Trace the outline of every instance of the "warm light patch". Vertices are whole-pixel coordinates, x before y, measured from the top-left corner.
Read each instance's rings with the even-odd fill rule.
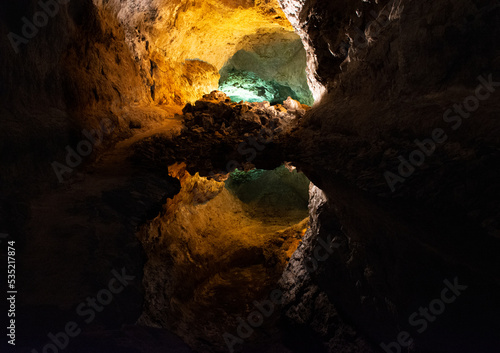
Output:
[[[205,337],[208,321],[214,325],[212,335],[222,337],[225,323],[239,316],[245,316],[245,312],[255,299],[265,297],[276,285],[287,263],[299,244],[303,229],[308,226],[307,193],[309,182],[305,176],[282,167],[273,171],[253,170],[249,172],[234,171],[225,183],[190,174],[185,169],[184,163],[169,167],[170,174],[181,180],[181,190],[174,198],[167,201],[165,212],[145,227],[141,237],[148,259],[144,271],[147,278],[146,295],[149,299],[140,322],[147,323],[153,322],[169,328],[182,337]]]
[[[275,33],[295,33],[276,0],[249,1],[245,0],[202,0],[198,1],[184,0],[159,0],[155,2],[129,2],[121,3],[118,15],[127,32],[127,39],[134,56],[141,65],[154,101],[161,104],[184,104],[199,99],[203,93],[208,93],[218,88],[219,72],[225,63],[237,52],[251,47],[257,43],[265,42],[269,35]],[[197,58],[197,63],[187,63],[186,60]]]

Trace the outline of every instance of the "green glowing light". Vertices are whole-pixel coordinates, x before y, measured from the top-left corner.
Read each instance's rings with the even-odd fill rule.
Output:
[[[237,87],[221,85],[219,89],[225,93],[230,97],[232,101],[237,102],[241,101],[252,102],[258,102],[263,100],[263,97],[261,97],[257,95],[253,92],[247,89]]]
[[[253,72],[233,70],[221,77],[219,84],[219,90],[227,94],[233,102],[245,101],[248,102],[258,102],[267,101],[273,104],[282,103],[289,96],[295,99],[299,98],[291,88],[280,84],[274,81],[267,81],[262,79]]]
[[[239,184],[257,180],[258,179],[266,172],[266,170],[258,169],[254,169],[247,172],[243,171],[244,170],[235,169],[230,175],[229,184],[233,183],[234,184],[239,185]]]

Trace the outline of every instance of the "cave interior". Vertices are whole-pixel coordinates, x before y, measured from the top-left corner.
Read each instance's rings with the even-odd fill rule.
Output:
[[[0,3],[0,258],[6,266],[6,328],[0,352],[41,353],[222,353],[498,353],[500,345],[500,88],[500,4],[498,0],[77,0],[24,0]]]

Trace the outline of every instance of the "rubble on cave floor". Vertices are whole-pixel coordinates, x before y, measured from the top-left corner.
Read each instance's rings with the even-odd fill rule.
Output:
[[[282,164],[283,160],[281,149],[277,147],[278,137],[292,130],[310,108],[289,97],[283,104],[272,105],[268,102],[260,102],[252,103],[244,102],[234,103],[224,92],[214,91],[192,104],[187,104],[182,111],[182,116],[176,116],[182,119],[183,127],[179,135],[172,138],[161,135],[153,136],[140,142],[135,146],[136,158],[148,158],[156,162],[161,161],[170,165],[180,162],[184,162],[190,172],[198,172],[202,175],[211,176],[220,180],[229,172],[236,168],[246,170],[252,169],[257,165],[264,169],[273,169]]]

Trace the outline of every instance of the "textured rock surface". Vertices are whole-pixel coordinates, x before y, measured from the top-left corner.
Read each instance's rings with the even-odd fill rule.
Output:
[[[148,351],[148,345],[143,344],[141,337],[159,334],[145,328],[131,327],[122,330],[123,324],[134,325],[141,312],[144,294],[142,282],[145,257],[141,244],[135,235],[139,225],[155,218],[160,211],[167,197],[171,197],[179,191],[179,180],[169,177],[167,168],[149,163],[147,159],[140,161],[130,159],[135,150],[129,148],[135,139],[121,142],[114,150],[103,155],[98,163],[83,167],[68,180],[63,188],[50,192],[45,192],[30,200],[29,207],[25,212],[24,228],[11,234],[16,241],[17,255],[17,285],[20,294],[17,298],[18,339],[21,352],[31,352],[33,348],[40,350],[48,342],[47,333],[62,331],[68,321],[75,321],[83,333],[67,348],[74,352],[82,352],[88,349],[96,352],[119,351],[121,341],[128,341],[129,350],[136,346],[139,352]],[[114,271],[122,272],[132,277],[122,291],[112,297],[112,301],[94,310],[94,315],[90,321],[88,307],[84,305],[85,315],[79,306],[108,287]],[[177,337],[165,332],[149,348],[159,349],[158,342],[169,343],[181,351],[190,351]],[[175,130],[173,124],[164,129],[163,133],[170,134]]]
[[[252,301],[264,297],[276,287],[276,283],[307,226],[307,213],[302,193],[307,190],[308,180],[283,168],[276,171],[265,172],[258,178],[266,187],[256,188],[251,181],[239,181],[239,187],[225,188],[223,183],[187,173],[184,165],[175,165],[169,169],[173,176],[181,180],[181,192],[166,203],[164,212],[141,231],[141,237],[148,259],[144,272],[145,310],[138,323],[149,326],[169,328],[179,335],[192,347],[200,352],[227,351],[223,336],[225,331],[233,332],[238,325],[237,317],[245,317],[253,310]],[[261,336],[256,334],[252,341]]]
[[[56,12],[28,43],[19,45],[17,54],[8,37],[9,32],[22,36],[23,18],[32,19],[34,14],[41,10],[36,0],[1,5],[0,38],[1,62],[0,77],[1,150],[10,151],[0,156],[5,172],[2,176],[2,185],[24,182],[24,186],[31,184],[39,188],[40,178],[50,186],[55,186],[50,163],[54,160],[65,156],[65,145],[78,143],[83,137],[82,129],[96,129],[104,118],[110,119],[115,127],[114,133],[98,150],[104,150],[118,140],[131,136],[131,128],[140,126],[145,130],[167,118],[169,113],[150,103],[183,105],[187,101],[194,101],[218,86],[219,70],[230,57],[239,50],[251,47],[276,33],[293,33],[292,29],[275,1],[270,2],[166,1],[105,1],[77,0],[61,6]],[[36,156],[31,154],[32,147],[37,150]]]
[[[273,168],[285,161],[292,162],[319,187],[311,192],[311,228],[280,281],[286,295],[285,309],[260,332],[261,349],[242,348],[259,352],[369,352],[397,339],[401,330],[409,330],[415,343],[405,351],[431,353],[498,352],[499,230],[499,89],[497,84],[476,91],[479,75],[500,82],[499,1],[445,0],[410,1],[280,0],[286,14],[302,40],[308,55],[308,80],[318,104],[309,112],[294,101],[272,108],[265,104],[234,104],[218,93],[184,109],[185,127],[164,125],[163,133],[178,129],[179,137],[161,136],[154,124],[177,121],[168,110],[149,105],[152,101],[179,104],[217,86],[218,70],[240,49],[245,50],[272,32],[292,31],[273,2],[229,1],[71,1],[16,56],[5,34],[22,29],[22,16],[32,17],[37,1],[3,2],[0,6],[0,35],[1,195],[0,232],[8,232],[19,239],[23,291],[18,304],[28,343],[45,344],[48,330],[59,330],[74,313],[74,306],[105,285],[111,268],[126,265],[137,271],[138,279],[80,339],[98,342],[89,351],[149,351],[150,334],[162,344],[185,349],[175,338],[140,328],[113,330],[138,318],[142,299],[141,272],[145,262],[134,228],[157,215],[166,195],[175,193],[175,183],[165,175],[169,162],[186,161],[188,171],[223,179],[231,168]],[[82,139],[82,129],[96,129],[104,117],[115,124],[115,131],[65,185],[51,192],[46,190],[58,182],[49,163],[66,158],[65,145],[74,146]],[[440,297],[445,278],[469,286],[421,335],[407,322],[411,314]],[[388,171],[398,174],[399,156],[406,158],[438,127],[448,136],[392,193],[384,175]],[[339,247],[309,275],[303,268],[320,239],[337,238]],[[147,270],[157,281],[144,284],[151,294],[149,304],[158,304],[152,283],[163,285],[170,274],[159,267]],[[448,110],[476,104],[471,95],[487,96],[472,113],[443,114]],[[104,149],[133,134],[133,138],[106,157]],[[184,334],[194,313],[185,311],[179,332]],[[168,327],[172,324],[148,312],[150,322]],[[204,344],[185,334],[192,345],[205,348]],[[249,263],[262,253],[260,249],[251,252]],[[265,143],[255,140],[263,130]]]
[[[31,18],[38,9],[35,1],[14,3],[2,3],[0,27],[0,83],[0,112],[2,128],[0,129],[1,157],[3,168],[1,188],[6,184],[38,188],[42,181],[54,186],[57,182],[50,164],[54,160],[65,159],[65,145],[75,145],[83,138],[82,129],[98,129],[103,119],[111,119],[115,131],[96,149],[101,151],[117,140],[131,135],[128,116],[136,116],[146,121],[149,114],[157,119],[166,115],[164,111],[144,108],[148,101],[147,93],[141,82],[137,69],[128,52],[128,48],[124,41],[124,34],[115,18],[96,9],[90,1],[80,1],[64,7],[26,44],[21,44],[17,55],[7,37],[8,33],[22,34],[22,17]]]
[[[372,345],[349,324],[345,322],[323,288],[317,284],[318,273],[314,273],[316,266],[321,266],[321,261],[314,263],[316,247],[319,245],[318,238],[326,243],[332,245],[329,250],[322,248],[321,258],[330,251],[337,251],[348,246],[348,239],[341,230],[337,219],[333,218],[334,211],[329,208],[328,201],[325,194],[311,183],[309,201],[310,225],[299,247],[292,257],[279,283],[284,295],[282,312],[284,325],[292,332],[290,336],[291,344],[301,347],[300,351],[304,351],[353,352],[376,352]],[[302,331],[310,334],[301,336]],[[294,338],[293,331],[298,336]]]
[[[236,52],[220,71],[221,75],[219,89],[227,93],[222,86],[238,86],[233,77],[234,73],[247,72],[252,73],[262,80],[271,82],[288,88],[291,92],[274,92],[266,97],[260,94],[257,84],[250,78],[244,81],[256,96],[261,97],[258,101],[268,101],[273,104],[280,103],[289,96],[311,106],[314,102],[307,83],[306,70],[306,54],[301,41],[297,34],[285,31],[262,35],[258,34],[254,36],[259,37],[259,41],[253,42],[250,35],[247,39],[248,43],[245,48]]]
[[[250,71],[233,70],[224,73],[224,78],[219,81],[219,90],[225,92],[233,102],[258,102],[267,101],[273,104],[278,104],[283,102],[287,97],[291,97],[295,99],[299,99],[298,95],[288,86],[284,86],[273,80],[269,81],[264,80],[254,73]]]
[[[209,0],[201,1],[179,0],[137,0],[124,2],[116,0],[108,1],[98,0],[98,6],[116,14],[126,32],[126,40],[140,69],[146,85],[154,91],[154,101],[163,104],[182,104],[200,99],[203,94],[218,88],[218,72],[229,59],[238,51],[266,41],[270,34],[288,32],[293,34],[293,29],[286,19],[276,0],[268,1],[221,1]]]
[[[193,104],[187,104],[183,109],[183,128],[180,135],[170,139],[160,136],[153,136],[138,143],[135,147],[140,158],[162,159],[168,165],[178,162],[186,163],[188,171],[193,174],[198,172],[203,176],[210,176],[223,181],[229,172],[237,168],[243,170],[249,170],[255,167],[271,170],[281,165],[285,158],[281,153],[283,148],[277,145],[280,136],[293,129],[309,107],[302,105],[298,102],[290,99],[284,102],[287,107],[281,105],[271,106],[268,102],[254,103],[233,103],[223,92],[215,91]]]
[[[499,216],[498,153],[500,125],[495,117],[500,110],[498,88],[482,100],[466,119],[443,117],[447,109],[457,104],[471,104],[466,99],[477,92],[479,74],[500,81],[499,45],[493,43],[499,35],[498,21],[500,14],[497,2],[447,1],[396,1],[392,2],[332,1],[281,1],[287,15],[300,34],[308,52],[309,77],[315,97],[322,97],[318,105],[306,114],[290,142],[287,157],[324,191],[327,203],[312,219],[313,239],[341,232],[346,242],[319,266],[301,293],[326,293],[341,317],[376,346],[394,341],[402,330],[410,332],[415,343],[408,350],[419,352],[494,352],[499,340],[493,332],[498,305],[495,295],[499,288],[499,261],[496,254],[500,248],[498,233]],[[409,322],[410,315],[440,296],[444,280],[456,278],[468,286],[467,291],[421,334]],[[290,308],[305,308],[303,313],[286,312],[292,322],[302,325],[304,315],[312,324],[325,314],[314,310],[316,296],[293,294],[305,285],[296,268],[307,260],[307,250],[290,264],[284,275],[284,286],[290,293]],[[398,174],[399,156],[408,160],[411,153],[419,148],[415,141],[431,138],[435,128],[442,128],[448,139],[433,152],[392,192],[383,174],[388,171]],[[325,348],[335,341],[332,334],[322,337]]]
[[[40,8],[37,1],[5,2],[0,3],[0,162],[2,169],[0,184],[0,229],[16,241],[18,295],[17,300],[17,352],[30,352],[34,349],[41,350],[48,340],[47,333],[62,331],[68,321],[75,320],[83,331],[79,340],[66,349],[74,352],[88,349],[97,353],[120,348],[118,340],[103,338],[108,334],[129,341],[129,349],[142,350],[140,335],[148,336],[152,331],[137,329],[118,332],[121,324],[134,324],[142,308],[142,268],[145,261],[140,242],[135,238],[135,227],[158,213],[166,197],[179,191],[176,181],[167,177],[167,168],[128,162],[127,143],[116,147],[112,153],[105,156],[106,151],[118,141],[161,125],[168,134],[176,130],[172,110],[149,106],[151,100],[125,42],[125,35],[115,16],[94,6],[91,1],[74,1],[60,8],[28,43],[21,44],[17,55],[7,36],[8,32],[22,34],[23,17],[31,19]],[[108,284],[114,269],[119,271],[124,266],[136,280],[98,316],[88,326],[75,311],[76,307]],[[84,128],[99,142],[92,145],[92,152],[73,165],[71,173],[64,173],[62,185],[50,164],[56,161],[65,164],[69,148],[76,150],[81,142],[90,140]],[[160,340],[184,351],[189,351],[182,342],[165,332]],[[103,133],[101,124],[106,121],[112,133]],[[0,350],[9,351],[4,340]],[[8,261],[2,252],[2,263]]]

